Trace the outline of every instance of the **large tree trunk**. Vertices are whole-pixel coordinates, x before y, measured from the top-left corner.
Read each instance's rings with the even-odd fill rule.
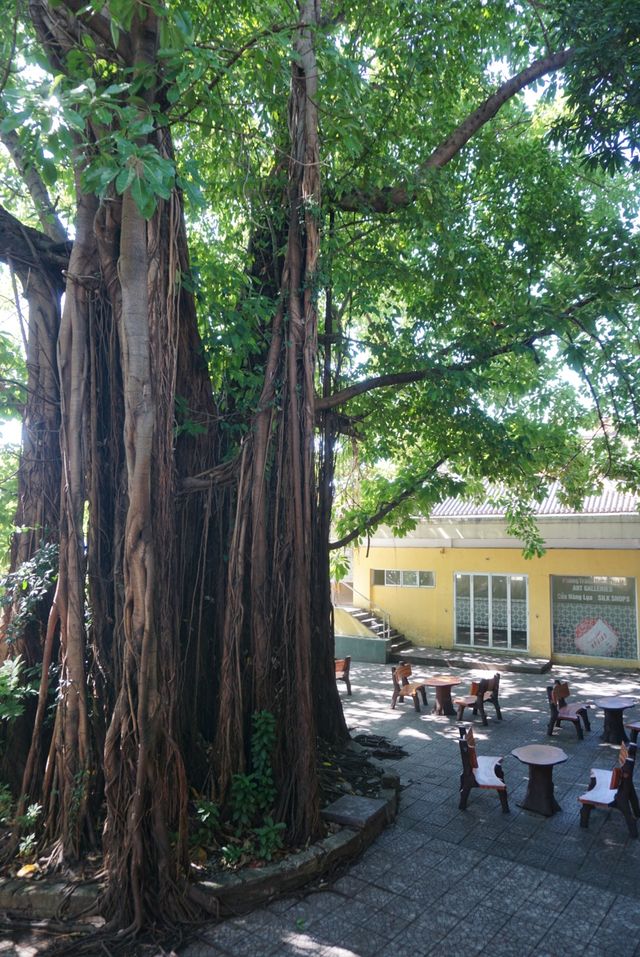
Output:
[[[318,447],[317,504],[317,519],[314,525],[313,554],[313,576],[315,583],[313,594],[313,649],[314,653],[313,688],[318,733],[321,738],[333,743],[345,742],[349,736],[335,680],[334,657],[335,653],[334,622],[329,565],[329,546],[332,514],[335,462],[335,421],[331,413],[322,413]],[[330,275],[325,294],[324,352],[322,374],[322,396],[331,394],[333,383],[332,357],[333,327],[333,290]],[[334,216],[330,214],[330,241],[333,246]]]
[[[176,891],[186,869],[186,777],[177,737],[175,688],[179,677],[178,624],[179,603],[174,600],[176,560],[174,437],[174,409],[178,359],[180,290],[174,285],[176,239],[181,221],[178,197],[162,202],[148,225],[127,189],[122,200],[118,270],[121,298],[118,327],[122,358],[124,405],[124,440],[128,500],[124,533],[123,566],[124,594],[121,665],[117,678],[117,695],[105,745],[105,785],[107,801],[104,847],[109,884],[108,905],[118,925],[129,917],[132,931],[141,928],[151,914],[178,917]],[[157,39],[156,15],[139,6],[131,30],[135,71],[143,72],[154,61]],[[170,847],[170,830],[177,835],[175,848]],[[146,95],[154,95],[147,83]]]
[[[296,38],[290,104],[291,153],[286,200],[286,251],[273,267],[275,306],[264,387],[254,427],[233,465],[221,464],[216,410],[197,331],[194,302],[176,278],[189,272],[181,196],[175,190],[147,223],[128,189],[121,198],[112,193],[95,214],[95,202],[79,192],[77,230],[59,346],[63,419],[61,437],[63,460],[60,579],[45,641],[45,674],[56,655],[58,633],[65,693],[59,698],[46,776],[40,789],[38,736],[43,727],[47,681],[42,684],[24,793],[44,798],[49,838],[57,842],[58,861],[78,855],[84,837],[92,838],[88,782],[107,799],[103,845],[108,886],[105,904],[116,926],[137,930],[149,921],[185,916],[187,774],[184,757],[188,753],[190,782],[203,783],[211,769],[200,759],[216,736],[217,791],[225,796],[233,771],[241,770],[250,751],[251,713],[266,708],[278,719],[275,772],[279,795],[275,811],[295,840],[314,838],[320,829],[314,688],[324,687],[327,699],[341,716],[333,677],[327,555],[323,543],[330,507],[330,481],[318,514],[314,452],[317,333],[316,294],[320,194],[313,26],[319,11],[307,3]],[[156,99],[158,25],[155,12],[138,3],[124,47],[150,106]],[[68,9],[33,0],[33,14],[51,59],[62,69],[77,26]],[[176,429],[174,406],[179,395],[199,429]],[[172,158],[169,132],[163,128],[148,138],[165,158]],[[323,727],[334,739],[345,735],[344,722],[323,720]],[[84,635],[85,583],[90,600],[91,626],[88,643]],[[77,281],[100,271],[99,289]],[[83,524],[88,516],[86,569]]]
[[[20,280],[27,305],[26,359],[27,379],[22,419],[22,441],[18,472],[18,504],[15,520],[16,530],[12,536],[9,571],[13,573],[33,557],[41,543],[58,543],[59,536],[61,469],[60,446],[60,402],[56,347],[60,323],[61,298],[64,287],[62,269],[67,266],[68,252],[36,230],[25,227],[0,206],[0,259],[13,268]],[[4,609],[1,629],[0,662],[7,657],[20,655],[28,667],[39,665],[42,659],[44,637],[52,596],[44,596],[26,622],[20,618],[19,601]],[[30,742],[36,707],[31,698],[26,704],[26,713],[13,724],[11,730],[11,749],[3,749],[2,777],[19,794]]]
[[[21,224],[0,206],[0,259],[11,267],[19,277],[27,304],[26,359],[27,377],[22,422],[22,444],[18,474],[18,506],[15,521],[17,530],[12,537],[9,571],[14,571],[31,558],[42,541],[56,542],[58,538],[60,481],[60,405],[56,347],[60,323],[61,298],[64,288],[62,269],[67,267],[68,252],[42,234]],[[3,638],[8,639],[0,643],[0,661],[10,654],[21,654],[28,665],[40,663],[42,650],[42,634],[49,609],[44,602],[38,616],[18,633],[9,627],[15,609],[8,609],[3,616]]]
[[[244,769],[251,712],[267,709],[276,715],[278,738],[274,765],[279,792],[277,813],[286,821],[293,839],[313,838],[319,831],[319,799],[316,763],[316,730],[312,691],[312,654],[313,532],[315,512],[314,439],[314,392],[317,348],[316,273],[319,244],[318,224],[320,193],[316,63],[311,31],[319,15],[318,5],[308,1],[301,14],[302,27],[296,33],[289,112],[291,155],[289,169],[287,246],[280,283],[280,299],[271,327],[271,340],[259,410],[242,453],[235,525],[230,552],[220,707],[216,754],[218,787],[225,796],[233,773]]]
[[[61,413],[60,446],[62,464],[60,534],[60,560],[57,586],[46,635],[40,690],[31,743],[23,778],[21,808],[28,796],[41,798],[45,815],[45,834],[54,845],[53,861],[57,862],[78,860],[82,839],[89,824],[86,816],[90,777],[90,739],[87,700],[86,670],[84,520],[86,458],[85,427],[86,396],[88,384],[88,332],[91,303],[100,279],[95,277],[96,257],[93,221],[97,204],[94,198],[85,195],[78,189],[76,236],[69,263],[65,303],[58,340],[58,363]],[[58,704],[43,784],[39,776],[50,665],[58,623],[60,646],[60,668]]]

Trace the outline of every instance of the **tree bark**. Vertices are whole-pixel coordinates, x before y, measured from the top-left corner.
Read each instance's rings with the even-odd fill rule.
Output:
[[[0,260],[8,264],[19,278],[28,309],[28,326],[26,338],[26,357],[27,379],[22,420],[22,442],[18,475],[18,505],[15,521],[17,530],[12,537],[10,571],[14,571],[33,556],[41,541],[57,541],[60,509],[60,404],[56,346],[60,322],[61,297],[64,289],[63,269],[68,265],[70,246],[55,243],[38,231],[24,225],[0,206]],[[0,661],[8,655],[21,654],[28,666],[40,663],[42,651],[42,638],[49,607],[45,601],[35,621],[29,623],[14,643],[0,642]],[[2,633],[4,637],[13,611],[9,608],[3,616]],[[17,761],[24,761],[25,754],[19,757],[16,749]]]
[[[290,161],[288,175],[288,237],[280,283],[280,296],[273,320],[263,388],[251,435],[244,444],[240,469],[236,517],[230,553],[216,757],[217,782],[222,795],[226,795],[232,775],[245,767],[250,714],[263,708],[275,713],[278,731],[275,767],[280,796],[277,814],[286,821],[293,839],[306,839],[319,833],[319,799],[316,763],[316,727],[312,693],[312,656],[313,532],[315,517],[314,441],[315,437],[314,384],[317,355],[316,271],[319,248],[320,185],[317,105],[317,70],[312,31],[319,18],[319,4],[306,2],[294,42],[295,54],[289,108]]]

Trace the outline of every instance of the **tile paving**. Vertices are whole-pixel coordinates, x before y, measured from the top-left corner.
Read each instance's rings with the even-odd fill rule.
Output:
[[[458,811],[458,785],[461,766],[455,718],[434,716],[430,711],[435,696],[429,694],[429,708],[416,713],[410,700],[390,711],[391,685],[389,666],[352,663],[353,697],[340,692],[351,732],[381,735],[404,748],[408,756],[383,765],[399,774],[402,786],[398,818],[363,855],[331,883],[318,885],[244,915],[206,926],[178,950],[181,957],[386,957],[408,949],[415,957],[469,955],[489,957],[600,957],[611,952],[618,957],[640,957],[640,842],[630,839],[621,813],[593,810],[588,831],[580,829],[577,797],[588,787],[590,766],[613,767],[618,748],[601,742],[602,712],[592,710],[592,731],[580,742],[569,725],[547,738],[548,709],[545,688],[553,676],[567,677],[575,696],[590,699],[606,693],[640,694],[639,673],[556,666],[551,674],[502,674],[501,684],[502,723],[488,711],[489,727],[473,722],[479,754],[503,755],[511,812],[503,816],[496,794],[473,789],[466,812]],[[510,755],[513,748],[530,743],[553,743],[563,748],[570,760],[554,769],[555,794],[563,810],[548,820],[517,807],[526,790],[527,768]],[[40,949],[27,940],[0,943],[0,957],[30,957]],[[467,683],[478,671],[459,672]],[[640,718],[640,706],[628,716]]]
[[[630,839],[622,816],[616,811],[593,811],[588,830],[580,829],[578,795],[588,788],[590,767],[613,767],[618,747],[601,743],[602,712],[591,710],[592,730],[580,742],[571,726],[562,725],[551,742],[545,734],[549,715],[545,687],[554,676],[566,677],[576,698],[587,699],[615,692],[640,695],[638,673],[555,666],[551,674],[502,674],[501,683],[502,723],[488,711],[489,727],[473,722],[479,753],[502,755],[511,812],[503,816],[496,794],[473,789],[466,812],[458,811],[458,784],[461,767],[455,719],[432,715],[433,694],[429,694],[429,708],[416,713],[410,700],[390,711],[390,666],[351,663],[353,696],[341,695],[349,727],[353,733],[380,734],[404,748],[408,756],[384,765],[400,774],[402,789],[398,818],[328,891],[311,890],[270,904],[252,914],[251,931],[234,938],[233,951],[224,940],[224,924],[211,926],[180,950],[180,957],[275,954],[285,957],[385,957],[408,949],[416,957],[459,954],[498,957],[598,957],[614,951],[618,957],[640,957],[640,842]],[[552,743],[564,749],[570,760],[554,769],[555,791],[563,811],[548,820],[517,807],[526,790],[527,768],[510,755],[513,748],[530,743]],[[480,672],[466,671],[465,682]],[[629,716],[640,717],[640,706]]]

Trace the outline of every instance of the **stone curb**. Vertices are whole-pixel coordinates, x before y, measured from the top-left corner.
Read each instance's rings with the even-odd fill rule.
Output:
[[[341,862],[355,858],[364,851],[397,815],[399,781],[396,786],[380,790],[381,812],[374,813],[359,827],[343,827],[340,831],[281,861],[236,873],[223,874],[215,881],[201,881],[196,886],[199,892],[208,898],[212,909],[222,916],[229,916],[246,912],[269,900],[301,887],[327,873]]]
[[[48,880],[32,881],[17,879],[0,879],[0,911],[6,911],[29,918],[54,919],[76,918],[85,914],[96,914],[98,901],[104,886],[97,881],[85,881],[76,883]]]
[[[412,664],[445,668],[473,668],[494,669],[501,672],[540,674],[548,672],[552,666],[551,659],[530,657],[518,658],[509,656],[489,655],[480,653],[460,652],[453,650],[444,650],[415,646],[392,655],[393,662],[400,660]]]
[[[222,875],[215,881],[201,881],[194,885],[194,897],[218,916],[228,916],[248,911],[268,900],[300,887],[324,875],[341,862],[356,858],[397,816],[399,781],[394,775],[386,774],[383,783],[388,786],[379,792],[379,808],[358,826],[346,827],[303,850],[280,861],[257,868],[250,868]],[[104,885],[95,881],[72,883],[56,880],[30,881],[15,879],[0,879],[0,910],[28,918],[53,919],[66,919],[98,914],[98,903]]]

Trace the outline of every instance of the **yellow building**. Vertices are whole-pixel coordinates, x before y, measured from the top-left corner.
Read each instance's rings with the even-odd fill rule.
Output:
[[[404,633],[414,644],[437,648],[473,649],[547,658],[559,663],[598,663],[626,667],[638,667],[637,580],[640,573],[640,519],[638,498],[608,485],[600,495],[587,498],[580,513],[572,512],[558,502],[555,486],[537,510],[537,523],[547,551],[542,558],[524,559],[521,542],[508,535],[504,515],[488,503],[480,505],[459,499],[446,499],[404,539],[395,538],[388,528],[380,528],[365,547],[354,549],[352,566],[353,604],[382,610],[394,628]]]

